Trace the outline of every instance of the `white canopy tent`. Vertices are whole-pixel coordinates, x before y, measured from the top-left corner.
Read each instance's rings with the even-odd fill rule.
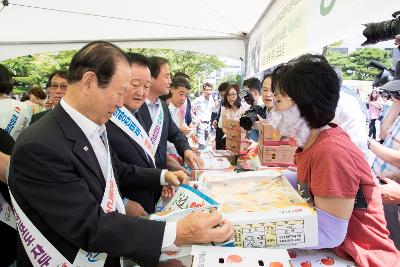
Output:
[[[45,0],[3,0],[4,8],[0,7],[0,60],[23,55],[74,49],[78,49],[88,42],[94,40],[108,40],[124,48],[135,47],[167,48],[188,50],[246,60],[249,59],[248,75],[269,67],[316,48],[320,48],[351,34],[357,28],[357,34],[361,35],[361,23],[388,20],[399,4],[397,0],[354,0],[350,1],[338,0],[256,0],[241,1],[221,0],[171,0],[165,1],[149,0],[145,1],[131,0],[88,0],[84,1],[74,0],[65,1]],[[321,8],[330,9],[329,13],[321,16]],[[285,29],[290,31],[283,38],[279,34]],[[285,50],[277,50],[285,43]],[[271,51],[276,54],[271,61]]]
[[[9,0],[9,5],[4,8],[0,15],[0,23],[3,27],[0,34],[0,60],[17,56],[41,52],[75,49],[92,40],[109,40],[123,47],[152,47],[190,50],[235,58],[245,57],[244,38],[241,32],[250,32],[270,1],[260,0],[241,1],[219,0],[215,1],[209,0],[171,0],[165,1],[149,0],[145,1],[131,0],[88,0],[84,1],[74,0],[65,1],[43,0],[30,1],[26,0]]]

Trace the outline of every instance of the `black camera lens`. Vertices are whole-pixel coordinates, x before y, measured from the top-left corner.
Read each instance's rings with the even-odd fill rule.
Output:
[[[396,19],[384,21],[376,23],[369,23],[365,25],[366,27],[363,32],[363,34],[367,39],[362,45],[374,44],[383,41],[394,39],[396,35],[400,34],[400,18],[396,16],[400,15],[400,11],[396,11],[392,16]]]
[[[251,128],[257,119],[257,113],[254,111],[242,116],[240,119],[239,123],[241,127],[247,131],[251,130]]]

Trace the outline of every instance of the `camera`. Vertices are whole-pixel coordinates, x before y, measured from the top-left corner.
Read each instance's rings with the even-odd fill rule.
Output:
[[[369,66],[382,70],[376,76],[372,84],[373,87],[379,87],[383,85],[392,80],[393,80],[395,71],[392,69],[388,68],[383,64],[375,60],[371,60],[368,65]]]
[[[254,98],[251,93],[248,92],[244,97],[246,103],[250,105],[250,108],[246,111],[244,113],[240,119],[240,126],[247,131],[249,131],[253,125],[258,119],[258,114],[261,118],[265,119],[266,118],[266,114],[265,109],[258,105],[255,105],[255,101]]]
[[[376,23],[369,23],[365,25],[366,27],[363,32],[363,34],[367,39],[362,45],[374,44],[383,41],[394,39],[396,35],[400,34],[400,11],[393,13],[392,15],[394,19],[380,22]]]

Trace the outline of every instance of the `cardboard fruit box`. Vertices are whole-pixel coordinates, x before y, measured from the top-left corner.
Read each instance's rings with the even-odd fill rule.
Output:
[[[265,141],[262,147],[259,147],[259,154],[262,165],[269,166],[279,166],[283,167],[294,166],[294,157],[297,147],[292,145],[287,141]]]
[[[204,164],[203,169],[193,169],[191,173],[191,177],[192,181],[197,181],[200,175],[204,173],[206,171],[211,171],[219,173],[220,172],[233,172],[235,168],[229,161],[226,157],[217,157],[213,156],[211,152],[209,154],[205,155],[201,155],[200,157],[203,161]]]
[[[279,170],[263,170],[261,171],[252,171],[239,173],[219,174],[209,174],[205,173],[198,182],[200,190],[219,204],[223,216],[235,225],[234,236],[234,240],[235,246],[250,248],[293,248],[312,247],[318,245],[318,231],[317,216],[315,210],[309,206],[303,198],[298,194]]]

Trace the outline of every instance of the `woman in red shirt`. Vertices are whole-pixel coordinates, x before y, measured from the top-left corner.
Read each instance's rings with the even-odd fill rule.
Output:
[[[272,87],[275,97],[275,107],[271,114],[272,126],[276,128],[284,135],[295,139],[299,147],[295,159],[298,171],[297,176],[299,192],[312,204],[317,212],[319,244],[317,248],[332,248],[335,253],[342,257],[354,260],[357,266],[400,266],[400,254],[388,236],[383,210],[380,190],[362,153],[352,142],[349,137],[339,126],[330,123],[335,115],[335,111],[339,97],[340,86],[338,78],[334,70],[323,56],[305,55],[277,68],[272,75]]]

